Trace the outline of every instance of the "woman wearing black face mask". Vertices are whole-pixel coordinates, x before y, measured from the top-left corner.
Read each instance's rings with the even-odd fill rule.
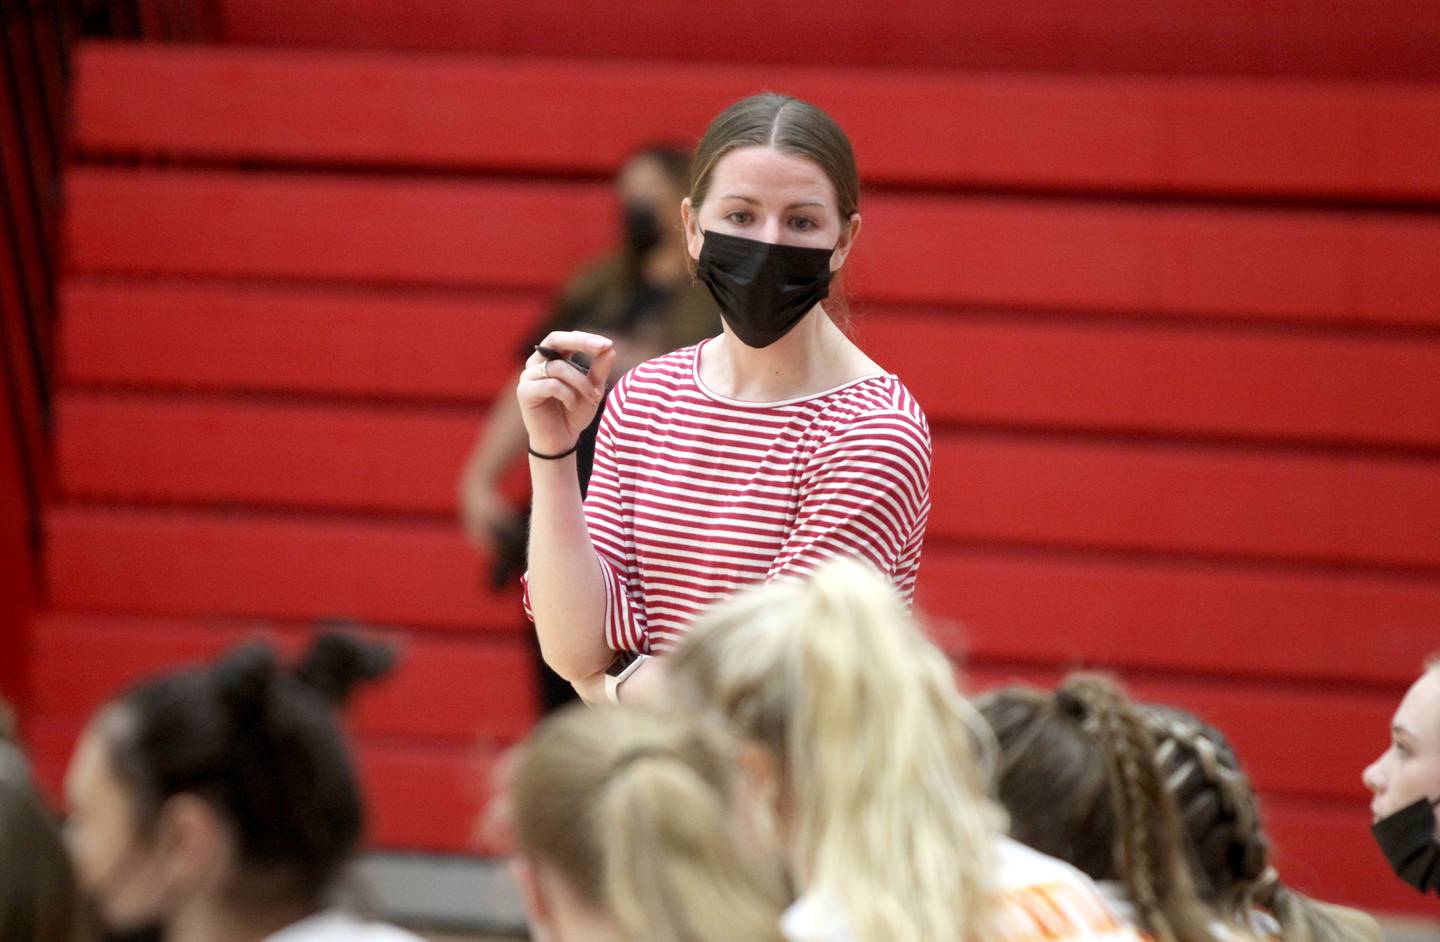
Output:
[[[666,352],[695,343],[714,332],[719,313],[709,293],[692,279],[687,267],[678,207],[687,187],[689,154],[673,147],[653,146],[636,151],[625,162],[615,180],[621,246],[575,275],[563,290],[544,326],[527,342],[519,358],[528,357],[536,343],[553,331],[585,330],[600,333],[615,342],[621,371]],[[495,402],[463,470],[459,484],[460,517],[468,539],[495,560],[488,579],[494,588],[512,584],[524,568],[527,514],[505,497],[500,486],[507,471],[525,450],[526,432],[516,399],[505,395]],[[600,419],[599,412],[580,436],[575,465],[582,494],[589,480],[595,435]],[[571,687],[541,665],[542,698],[548,708],[574,698]]]
[[[1392,719],[1391,744],[1363,773],[1363,781],[1374,796],[1371,806],[1374,822],[1372,830],[1379,846],[1398,877],[1422,893],[1440,894],[1440,826],[1437,822],[1437,808],[1440,804],[1440,654],[1430,659],[1425,671],[1408,691]]]
[[[591,358],[589,373],[535,354],[528,362],[517,391],[529,439],[533,492],[528,598],[546,660],[588,699],[617,699],[622,681],[628,698],[640,697],[657,682],[657,670],[630,656],[666,653],[679,641],[694,614],[747,584],[802,575],[830,556],[859,557],[890,577],[908,600],[913,588],[929,505],[930,440],[924,414],[902,383],[867,357],[831,320],[824,303],[859,234],[858,178],[849,142],[834,120],[811,104],[769,93],[741,100],[715,119],[696,150],[690,192],[682,206],[687,246],[698,279],[714,297],[724,320],[720,336],[638,366],[614,386],[597,439],[594,475],[583,508],[569,462],[615,367],[615,348],[606,337],[580,332],[553,332],[544,345]]]

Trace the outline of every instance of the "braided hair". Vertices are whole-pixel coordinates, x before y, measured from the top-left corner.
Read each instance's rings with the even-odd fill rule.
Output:
[[[1094,879],[1120,882],[1137,911],[1139,927],[1159,942],[1215,942],[1220,938],[1213,915],[1197,895],[1188,870],[1179,815],[1155,759],[1155,742],[1133,704],[1115,684],[1099,676],[1079,674],[1070,676],[1053,695],[1026,688],[1007,688],[981,696],[977,705],[996,733],[1002,755],[995,785],[1012,821],[1012,836],[1024,843],[1076,866]]]
[[[1187,712],[1170,706],[1141,706],[1140,713],[1156,744],[1158,763],[1181,814],[1187,835],[1187,852],[1200,896],[1220,911],[1229,924],[1249,931],[1255,928],[1257,910],[1268,911],[1278,924],[1280,942],[1377,942],[1381,934],[1376,920],[1361,912],[1312,900],[1284,885],[1270,860],[1270,843],[1262,827],[1255,793],[1229,742],[1220,731]]]

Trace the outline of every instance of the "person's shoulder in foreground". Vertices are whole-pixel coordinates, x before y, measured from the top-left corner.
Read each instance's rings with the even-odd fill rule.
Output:
[[[1006,940],[1040,938],[1109,940],[1113,942],[1136,942],[1140,937],[1088,876],[1071,864],[1040,852],[1008,837],[1000,837],[997,843],[998,865],[994,890],[997,922],[995,938]],[[1035,924],[1038,912],[1045,914],[1044,925]]]

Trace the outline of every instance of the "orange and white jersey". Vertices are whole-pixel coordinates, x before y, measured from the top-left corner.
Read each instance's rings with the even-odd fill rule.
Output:
[[[1140,942],[1141,938],[1106,902],[1091,879],[1075,867],[1034,850],[1007,837],[999,837],[996,846],[996,870],[992,880],[993,920],[991,931],[974,933],[974,942]],[[813,890],[806,892],[784,915],[781,922],[782,935],[790,942],[856,942],[844,909],[832,895]]]
[[[1067,940],[1103,940],[1107,942],[1137,942],[1142,937],[1115,912],[1089,877],[1071,865],[1037,851],[1009,838],[1001,838],[997,845],[997,868],[993,890],[994,923],[989,937],[1002,942],[1063,942]]]

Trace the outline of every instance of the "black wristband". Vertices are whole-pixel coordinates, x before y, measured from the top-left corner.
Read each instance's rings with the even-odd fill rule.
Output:
[[[558,460],[566,457],[576,452],[579,446],[578,439],[576,443],[569,449],[563,452],[555,454],[544,454],[537,451],[527,445],[527,451],[531,456],[545,460]]]

